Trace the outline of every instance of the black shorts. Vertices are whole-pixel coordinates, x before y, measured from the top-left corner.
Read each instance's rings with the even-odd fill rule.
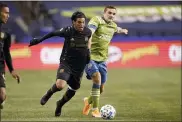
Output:
[[[0,72],[0,87],[4,87],[5,88],[6,87],[5,82],[5,73],[4,72]]]
[[[77,72],[73,72],[68,66],[64,64],[60,64],[58,69],[57,72],[57,78],[55,79],[60,79],[65,80],[70,87],[75,90],[79,89],[80,87],[81,81],[83,74],[84,68],[83,71]]]

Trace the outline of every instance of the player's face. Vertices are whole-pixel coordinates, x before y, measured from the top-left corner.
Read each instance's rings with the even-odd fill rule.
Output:
[[[104,19],[109,22],[113,21],[116,15],[116,9],[111,9],[107,8],[107,9],[104,13]]]
[[[77,20],[72,22],[74,23],[73,24],[76,30],[80,31],[84,31],[83,30],[85,26],[85,18],[77,18]]]
[[[9,8],[7,7],[3,7],[1,10],[0,14],[0,18],[1,22],[5,24],[8,20],[9,16]]]

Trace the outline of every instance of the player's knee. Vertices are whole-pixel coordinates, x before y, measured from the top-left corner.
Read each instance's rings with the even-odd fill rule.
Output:
[[[3,102],[6,98],[6,93],[4,88],[0,88],[0,104],[3,103]]]
[[[56,81],[56,85],[58,89],[63,89],[65,87],[66,83],[66,81],[64,80],[59,79]]]
[[[92,78],[93,82],[100,85],[101,83],[101,76],[99,72],[95,72],[92,76]]]

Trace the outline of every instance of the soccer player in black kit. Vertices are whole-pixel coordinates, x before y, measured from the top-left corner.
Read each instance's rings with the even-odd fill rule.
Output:
[[[2,24],[6,24],[7,21],[9,17],[9,8],[6,4],[2,3],[0,3],[0,109],[4,108],[3,107],[3,104],[6,98],[6,91],[5,86],[6,88],[5,81],[5,63],[6,61],[6,65],[7,65],[10,72],[14,79],[15,78],[18,82],[19,84],[20,79],[19,75],[16,73],[14,69],[12,64],[12,60],[10,52],[11,40],[10,34],[2,31]]]
[[[80,88],[81,80],[85,66],[90,60],[90,50],[89,50],[91,43],[91,30],[85,26],[85,21],[86,17],[85,17],[84,13],[78,11],[74,13],[73,14],[71,18],[72,22],[72,26],[68,26],[59,30],[52,32],[51,32],[39,39],[35,38],[30,41],[30,45],[29,46],[35,45],[50,37],[57,36],[64,37],[65,39],[62,53],[60,59],[60,63],[59,67],[57,71],[57,78],[56,82],[46,93],[42,98],[40,102],[41,104],[42,105],[47,104],[46,103],[51,96],[56,92],[61,90],[65,87],[66,83],[68,84],[68,88],[62,99],[58,100],[56,104],[55,116],[60,116],[61,112],[62,106],[66,103],[75,95],[76,91]]]

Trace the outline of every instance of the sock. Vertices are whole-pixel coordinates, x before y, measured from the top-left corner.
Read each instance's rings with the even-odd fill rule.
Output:
[[[100,96],[100,85],[96,84],[93,84],[92,89],[91,95],[92,97],[92,102],[93,108],[98,108],[99,104]]]
[[[57,84],[53,84],[53,85],[47,92],[48,95],[51,95],[58,91],[62,90],[60,89],[58,89],[56,85]]]
[[[60,101],[60,103],[62,106],[66,103],[75,95],[76,91],[71,90],[68,88],[66,92]]]

